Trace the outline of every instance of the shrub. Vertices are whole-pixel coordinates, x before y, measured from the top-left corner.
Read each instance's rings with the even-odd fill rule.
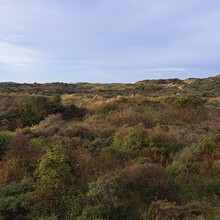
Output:
[[[207,137],[198,141],[194,144],[193,144],[192,148],[193,148],[192,150],[193,154],[198,155],[198,156],[202,154],[210,154],[216,149],[216,145],[214,141],[209,137]]]
[[[78,108],[76,105],[72,104],[71,105],[64,108],[62,114],[64,119],[66,120],[70,120],[74,118],[79,119],[83,118],[86,114],[86,109],[84,108]]]
[[[138,125],[133,127],[129,127],[125,126],[120,131],[116,133],[114,139],[113,146],[112,148],[117,151],[124,153],[132,153],[132,151],[145,147],[146,142],[145,141],[146,137],[145,136],[145,129],[142,123]]]
[[[47,152],[42,157],[36,170],[36,176],[37,180],[36,185],[36,189],[35,193],[40,205],[49,213],[53,212],[58,215],[62,215],[68,211],[65,205],[66,203],[63,204],[63,200],[62,195],[68,195],[66,194],[69,190],[72,194],[75,190],[71,191],[74,187],[75,179],[74,170],[75,162],[75,158],[71,152],[67,147],[63,147],[57,144],[52,147],[48,148]]]
[[[168,158],[171,153],[172,153],[173,147],[173,143],[169,143],[165,138],[161,137],[158,135],[159,136],[153,135],[149,135],[146,140],[147,146],[151,151],[157,154],[160,154],[166,156]]]
[[[117,108],[117,103],[116,103],[112,101],[110,102],[103,103],[96,108],[95,113],[103,115],[103,116],[107,114],[112,111],[116,110]]]
[[[100,220],[104,219],[102,217],[105,213],[104,208],[102,204],[97,204],[99,205],[89,206],[85,207],[79,219],[84,220],[93,219]]]
[[[30,209],[32,202],[32,198],[31,193],[33,190],[33,183],[27,179],[23,179],[20,183],[12,182],[6,186],[0,188],[0,218],[7,219],[18,219],[20,216],[20,219],[24,219],[24,218]]]
[[[209,137],[207,137],[200,140],[199,140],[190,146],[188,147],[183,148],[175,157],[175,159],[172,164],[168,166],[168,170],[173,174],[175,175],[180,174],[184,172],[185,173],[189,172],[194,173],[198,172],[202,164],[201,162],[204,162],[206,158],[206,155],[208,155],[208,159],[210,160],[211,155],[214,150],[216,149],[216,145],[214,141]],[[211,162],[209,167],[208,165],[208,169],[212,164]]]
[[[117,207],[119,202],[117,196],[117,191],[116,193],[117,187],[118,187],[116,183],[115,178],[99,178],[99,179],[90,183],[89,184],[89,190],[87,194],[88,200],[89,198],[90,203],[97,205],[98,204],[102,204],[105,209],[107,210],[111,208],[112,207]]]
[[[190,202],[185,205],[179,206],[175,204],[165,201],[159,200],[155,202],[152,202],[148,210],[148,215],[150,219],[155,220],[167,220],[192,219],[197,219],[196,217],[203,219],[205,218],[203,216],[207,210],[207,205],[197,201]]]
[[[177,161],[173,161],[173,163],[167,167],[167,171],[173,175],[175,176],[179,175],[183,176],[183,179],[185,175],[188,171],[186,164],[185,164],[182,162]]]
[[[211,195],[215,195],[220,196],[220,175],[217,175],[211,178],[207,177],[208,178],[202,178],[199,185],[198,190],[202,195],[207,195],[205,196]]]
[[[164,169],[160,166],[153,164],[148,164],[140,165],[140,164],[125,169],[120,173],[119,180],[120,188],[124,191],[127,198],[129,202],[134,202],[139,200],[147,204],[148,204],[154,200],[160,199],[164,199],[173,200],[177,199],[178,187],[174,181]]]
[[[179,96],[178,99],[178,101],[181,106],[184,106],[186,103],[186,97],[182,95],[183,96]]]
[[[7,150],[4,155],[4,156],[0,165],[0,174],[1,178],[0,179],[0,183],[4,184],[9,182],[23,179],[23,177],[28,176],[28,172],[30,172],[30,166],[29,166],[34,156],[35,152],[30,149],[28,145],[28,139],[25,135],[19,134],[17,134],[11,137]]]
[[[29,96],[26,100],[20,107],[20,112],[19,110],[20,118],[24,126],[29,126],[37,124],[47,115],[47,110],[49,106],[49,102],[48,101],[45,97],[41,96],[31,95],[33,96]]]
[[[5,151],[8,144],[9,143],[12,136],[12,134],[8,132],[1,132],[0,135],[0,159],[1,159]]]

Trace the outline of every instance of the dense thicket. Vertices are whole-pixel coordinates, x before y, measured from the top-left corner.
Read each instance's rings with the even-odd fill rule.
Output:
[[[171,80],[144,81],[129,85],[58,84],[60,83],[42,85],[12,84],[0,84],[0,90],[7,92],[0,95],[0,219],[127,219],[150,219],[154,220],[185,219],[220,219],[220,107],[219,76],[212,78],[198,80],[192,79],[185,81],[175,79]]]

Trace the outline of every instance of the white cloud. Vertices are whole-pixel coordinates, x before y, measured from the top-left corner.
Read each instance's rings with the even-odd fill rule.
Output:
[[[37,60],[37,57],[35,52],[30,49],[25,48],[20,46],[7,43],[3,42],[0,42],[0,63],[7,64],[5,65],[12,66],[22,68],[31,68]]]
[[[148,69],[144,69],[145,72],[182,72],[189,71],[189,68],[180,68],[174,67],[171,67],[167,68],[156,68]]]
[[[14,72],[34,72],[36,77],[43,78],[47,72],[47,79],[73,81],[76,77],[79,82],[81,77],[88,77],[88,81],[97,81],[107,79],[117,81],[125,77],[137,80],[141,74],[156,76],[160,73],[168,77],[172,74],[178,73],[184,75],[203,69],[207,70],[220,68],[218,60],[220,53],[220,45],[219,41],[220,33],[220,12],[220,2],[212,0],[209,4],[204,0],[119,0],[104,1],[100,0],[89,1],[67,0],[39,0],[35,1],[25,0],[0,0],[0,62],[12,68]],[[210,68],[213,64],[216,68]]]

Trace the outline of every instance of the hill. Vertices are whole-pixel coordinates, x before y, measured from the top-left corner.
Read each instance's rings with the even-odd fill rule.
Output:
[[[156,80],[146,80],[137,82],[133,84],[119,84],[115,83],[107,84],[101,84],[99,83],[95,84],[87,83],[70,83],[72,84],[58,82],[42,84],[37,83],[31,84],[22,84],[11,82],[6,82],[0,83],[0,92],[5,93],[23,93],[47,95],[58,94],[79,94],[84,95],[88,94],[92,95],[97,94],[108,97],[113,97],[119,95],[144,94],[143,95],[151,96],[172,95],[177,93],[182,94],[190,93],[196,95],[204,95],[212,97],[219,95],[220,91],[220,75],[216,75],[218,76],[202,79],[192,78],[184,80],[176,79],[172,79],[164,80],[166,79]]]

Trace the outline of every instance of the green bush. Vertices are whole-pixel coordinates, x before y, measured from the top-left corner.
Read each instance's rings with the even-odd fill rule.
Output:
[[[33,183],[27,179],[23,179],[22,181],[18,183],[12,182],[6,186],[0,188],[0,217],[2,217],[5,219],[14,219],[19,217],[24,218],[27,214],[30,209],[33,202],[32,200],[32,196],[31,192],[33,191]]]
[[[117,103],[113,102],[106,102],[108,103],[104,103],[100,105],[96,108],[95,113],[103,115],[105,115],[112,111],[116,110],[118,106]]]
[[[171,164],[167,167],[167,171],[171,174],[175,176],[181,175],[185,175],[188,171],[186,164],[185,164],[182,162],[177,161],[173,161],[172,164]]]
[[[21,105],[20,110],[19,112],[21,121],[24,126],[29,126],[38,124],[47,114],[47,113],[49,106],[50,103],[49,102],[46,98],[42,96],[32,95],[27,98],[25,102]]]
[[[79,218],[79,219],[84,220],[94,219],[95,220],[100,220],[104,219],[101,217],[105,214],[103,205],[101,204],[98,205],[90,206],[85,207],[80,217]]]
[[[175,159],[172,164],[171,163],[168,167],[169,172],[176,175],[180,174],[184,172],[185,173],[189,172],[192,173],[196,173],[198,172],[201,165],[202,165],[201,156],[205,154],[210,155],[214,152],[216,148],[216,144],[215,143],[210,137],[206,137],[192,144],[191,146],[183,148],[175,157]]]
[[[213,140],[213,139],[209,137],[205,137],[207,138],[204,138],[198,141],[194,144],[193,143],[192,150],[192,151],[194,155],[198,155],[198,156],[202,154],[211,154],[216,148],[216,144]]]
[[[215,195],[220,196],[220,175],[216,175],[215,177],[209,178],[202,178],[200,183],[199,186],[198,191],[203,195],[207,195],[205,196],[211,195]]]
[[[144,124],[139,124],[139,125],[131,127],[125,126],[122,129],[122,130],[116,133],[114,139],[112,148],[117,151],[124,153],[131,153],[135,150],[141,149],[142,148],[146,146],[146,142],[145,129],[143,125]]]
[[[9,143],[12,136],[12,134],[8,132],[0,132],[0,159],[1,159],[4,153],[4,151],[5,151],[8,144]]]
[[[71,151],[69,151],[67,147],[63,147],[57,144],[55,146],[48,148],[46,153],[42,157],[39,162],[38,166],[36,170],[36,179],[37,177],[36,185],[36,189],[35,193],[42,207],[49,212],[52,212],[57,215],[62,215],[68,212],[67,205],[63,200],[62,195],[68,195],[67,192],[69,191],[74,194],[75,175],[74,174],[75,163],[76,161],[74,156]]]
[[[183,107],[186,103],[186,97],[182,95],[178,97],[178,101],[181,106]]]
[[[119,202],[117,196],[117,187],[116,179],[113,177],[109,178],[103,177],[104,178],[99,178],[99,179],[90,183],[89,184],[89,190],[87,194],[88,199],[90,202],[91,203],[96,205],[101,203],[106,210],[111,209],[111,207],[117,207]]]

